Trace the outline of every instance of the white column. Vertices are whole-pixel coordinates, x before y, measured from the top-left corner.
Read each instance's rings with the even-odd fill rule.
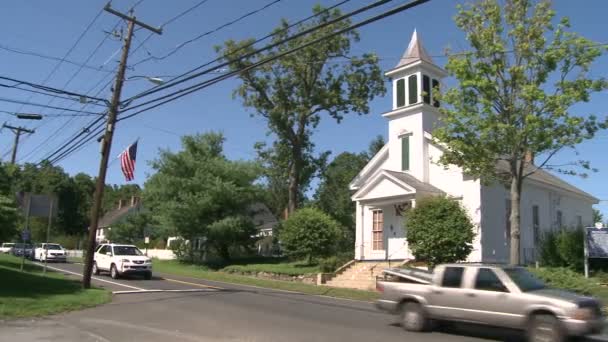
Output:
[[[355,259],[360,260],[362,259],[363,251],[362,247],[364,243],[363,234],[363,206],[358,200],[356,203],[356,218],[355,247],[354,245],[355,251]]]

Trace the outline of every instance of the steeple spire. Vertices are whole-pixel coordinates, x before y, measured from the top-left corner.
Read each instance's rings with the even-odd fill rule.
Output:
[[[422,43],[423,42],[419,39],[416,28],[413,33],[409,44],[407,49],[398,63],[395,68],[398,68],[405,65],[421,60],[434,64],[433,60],[431,58],[423,47]]]

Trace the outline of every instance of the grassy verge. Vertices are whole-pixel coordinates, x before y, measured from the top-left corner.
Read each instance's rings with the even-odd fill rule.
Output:
[[[19,271],[21,259],[12,256],[0,255],[0,319],[8,319],[47,315],[67,311],[71,311],[94,306],[108,302],[112,296],[108,291],[100,289],[82,290],[80,282],[69,279],[58,273],[49,272],[43,277],[41,267],[26,263],[24,272]]]
[[[608,287],[600,285],[603,281],[602,279],[594,277],[586,278],[581,274],[566,268],[541,268],[539,269],[529,269],[536,275],[552,287],[559,288],[576,292],[580,294],[592,296],[600,299],[605,306],[608,305]]]
[[[294,276],[299,275],[318,273],[320,272],[319,265],[310,265],[300,262],[293,262],[291,263],[277,263],[279,264],[266,263],[242,265],[231,265],[224,268],[221,271],[229,273],[250,273],[265,272],[288,275]]]
[[[269,280],[231,274],[225,272],[211,271],[199,266],[183,264],[176,261],[156,261],[154,265],[155,271],[162,273],[178,275],[214,281],[246,285],[250,285],[267,288],[292,291],[315,295],[320,295],[357,300],[370,301],[377,299],[379,294],[372,291],[365,291],[352,289],[336,288],[324,286],[319,286],[293,282]]]

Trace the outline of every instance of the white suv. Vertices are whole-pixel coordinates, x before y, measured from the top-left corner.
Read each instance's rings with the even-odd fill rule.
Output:
[[[102,271],[109,271],[112,278],[116,279],[124,274],[142,274],[147,281],[152,278],[152,260],[146,256],[135,246],[131,245],[109,244],[102,244],[96,248],[94,256],[93,272],[96,276]]]
[[[34,253],[34,259],[41,261],[51,261],[66,262],[67,258],[67,253],[61,245],[53,243],[43,243],[41,244],[37,244]]]

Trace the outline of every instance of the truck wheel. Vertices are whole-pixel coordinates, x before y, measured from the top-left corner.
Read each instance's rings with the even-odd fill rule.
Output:
[[[428,320],[421,305],[413,302],[409,302],[402,305],[401,312],[401,324],[404,329],[408,331],[420,332],[427,330],[428,324]]]
[[[115,265],[116,264],[112,264],[111,267],[110,271],[110,275],[112,279],[117,279],[119,278],[119,274]]]
[[[531,320],[528,330],[528,342],[542,342],[546,341],[555,342],[566,342],[566,336],[561,326],[559,321],[555,316],[548,314],[542,314],[538,315],[534,315]]]
[[[96,262],[93,263],[92,271],[93,275],[99,275],[99,273],[100,273],[98,268]]]

